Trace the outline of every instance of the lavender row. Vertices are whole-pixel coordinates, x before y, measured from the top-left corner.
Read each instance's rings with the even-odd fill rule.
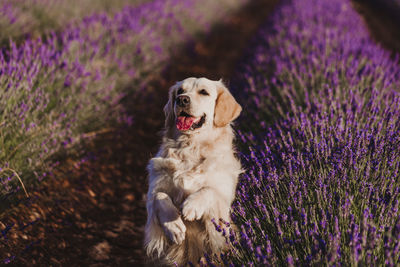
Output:
[[[315,0],[294,0],[279,7],[257,35],[233,85],[240,102],[247,107],[245,116],[239,123],[240,156],[246,170],[238,186],[238,197],[234,205],[233,219],[239,229],[238,233],[223,231],[233,250],[222,256],[222,265],[261,266],[276,265],[369,266],[383,265],[394,266],[400,261],[400,213],[399,209],[400,191],[400,75],[399,58],[390,58],[389,54],[371,40],[365,25],[348,0],[319,1]]]
[[[121,104],[122,99],[145,86],[147,80],[161,70],[173,49],[207,27],[235,7],[227,1],[216,2],[212,1],[153,0],[154,1],[133,7],[127,6],[112,16],[102,13],[92,15],[84,18],[78,26],[70,26],[60,33],[47,35],[45,39],[28,39],[18,46],[11,41],[10,48],[4,48],[0,54],[0,180],[2,184],[1,194],[20,189],[18,177],[28,184],[33,175],[40,180],[49,175],[52,166],[57,165],[53,160],[54,155],[81,142],[88,132],[103,130],[116,124],[130,125],[133,121]],[[213,11],[203,14],[210,6]]]
[[[131,5],[131,6],[146,2],[146,0],[116,0],[112,1],[102,0],[98,1],[84,0],[74,0],[70,1],[62,0],[2,0],[0,4],[0,28],[2,29],[0,33],[0,44],[7,44],[10,38],[16,41],[23,41],[28,35],[32,38],[41,36],[50,31],[61,31],[67,25],[77,23],[89,14],[106,11],[109,15],[121,10],[124,6]]]

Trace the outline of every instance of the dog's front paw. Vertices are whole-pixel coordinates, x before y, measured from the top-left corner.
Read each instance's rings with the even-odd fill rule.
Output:
[[[185,219],[189,221],[198,220],[202,217],[205,211],[205,207],[203,199],[199,197],[200,196],[196,194],[192,194],[185,200],[182,206],[182,214]]]
[[[178,218],[172,221],[164,222],[162,225],[165,233],[169,239],[173,242],[177,244],[181,244],[185,238],[186,227],[185,226],[181,218],[179,216]]]

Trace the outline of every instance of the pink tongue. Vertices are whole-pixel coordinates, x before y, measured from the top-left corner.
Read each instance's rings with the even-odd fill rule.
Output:
[[[196,118],[192,117],[178,116],[176,122],[176,126],[178,130],[183,131],[189,130],[193,123],[195,122]]]

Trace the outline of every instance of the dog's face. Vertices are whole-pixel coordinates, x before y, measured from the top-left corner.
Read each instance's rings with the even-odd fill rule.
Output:
[[[191,134],[215,127],[223,127],[227,125],[232,121],[238,117],[241,111],[241,106],[235,100],[221,81],[214,81],[204,78],[188,78],[179,82],[170,88],[169,93],[169,100],[164,109],[166,116],[166,128],[170,128],[175,127],[180,133]]]

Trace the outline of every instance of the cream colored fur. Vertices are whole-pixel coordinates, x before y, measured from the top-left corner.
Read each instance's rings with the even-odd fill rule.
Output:
[[[148,216],[145,231],[145,247],[148,255],[166,265],[186,265],[189,260],[195,265],[205,253],[218,253],[225,248],[225,240],[220,233],[216,231],[211,219],[215,218],[218,223],[219,217],[230,222],[230,210],[231,204],[234,199],[238,176],[241,172],[241,165],[234,155],[233,142],[233,134],[230,122],[240,114],[241,108],[221,81],[212,81],[205,78],[187,78],[170,88],[169,100],[164,109],[166,116],[165,129],[161,146],[156,156],[150,160],[148,165],[149,177],[149,189],[147,195],[147,208]],[[205,122],[202,127],[198,129],[181,132],[175,126],[176,116],[183,110],[197,118],[205,114]],[[184,90],[183,94],[189,96],[191,101],[190,106],[182,109],[174,103],[180,87]],[[206,89],[208,96],[199,94],[201,89]]]

